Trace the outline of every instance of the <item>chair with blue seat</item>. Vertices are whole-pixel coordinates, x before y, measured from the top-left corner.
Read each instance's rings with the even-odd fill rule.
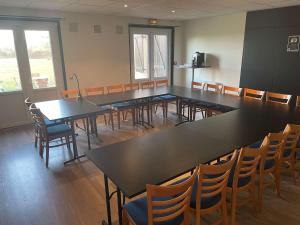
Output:
[[[112,110],[110,105],[106,105],[104,106],[100,106],[99,112],[98,115],[103,115],[104,121],[106,126],[107,124],[106,114],[109,114],[111,123],[112,125],[112,130],[114,130],[114,126],[113,119]],[[90,88],[85,88],[85,92],[87,96],[99,95],[103,95],[105,92],[105,88],[103,87],[88,87]],[[97,126],[96,120],[97,118],[98,117],[94,118],[94,125]]]
[[[245,147],[240,150],[238,158],[236,164],[230,173],[227,185],[227,192],[231,194],[231,225],[236,225],[236,210],[238,205],[243,205],[248,203],[252,203],[254,211],[256,206],[255,189],[255,181],[256,171],[261,155],[260,149],[256,149]],[[238,194],[244,192],[249,192],[249,196],[242,201],[237,204],[237,200]]]
[[[223,88],[223,84],[219,83],[214,84],[208,83],[207,82],[204,86],[204,91],[216,93],[221,93]],[[206,112],[206,116],[209,117],[216,115],[223,113],[222,112],[218,106],[208,104],[205,110]],[[205,108],[205,105],[204,106]]]
[[[164,95],[162,96],[157,97],[162,100],[163,113],[165,118],[167,118],[168,114],[168,104],[171,103],[176,104],[176,110],[178,115],[178,101],[176,96],[172,95]],[[167,87],[168,85],[168,80],[164,80],[166,79],[162,80],[156,80],[155,83],[155,87],[158,88],[163,87]]]
[[[214,212],[220,212],[220,218],[212,224],[220,224],[222,223],[226,225],[228,224],[227,208],[226,204],[226,190],[227,184],[231,169],[236,161],[237,155],[237,151],[234,151],[233,155],[229,161],[215,165],[200,165],[198,178],[194,185],[190,205],[191,211],[196,217],[196,225],[201,225],[201,217],[211,214]]]
[[[291,99],[292,95],[281,94],[279,93],[270,92],[266,92],[266,101],[268,102],[272,102],[282,104],[289,104]]]
[[[261,210],[263,206],[263,192],[265,187],[271,185],[276,187],[277,194],[280,198],[280,173],[279,160],[279,156],[282,151],[283,145],[284,147],[285,135],[282,133],[269,133],[264,139],[260,147],[261,155],[261,159],[259,165],[258,171],[259,177],[259,187],[258,194],[259,210]],[[266,182],[265,179],[268,175],[271,177],[273,182]]]
[[[128,102],[115,103],[111,105],[113,112],[117,112],[118,127],[120,130],[121,118],[121,114],[122,112],[123,120],[125,120],[125,113],[130,112],[132,116],[132,117],[133,126],[135,126],[135,114],[136,106],[134,102],[133,101],[131,102],[128,101]],[[108,94],[118,93],[122,93],[124,91],[123,86],[122,84],[118,85],[115,85],[107,86],[107,90]]]
[[[123,225],[127,225],[131,224],[138,225],[151,225],[155,224],[172,225],[189,225],[190,219],[190,206],[189,208],[193,185],[198,173],[198,169],[195,170],[192,176],[180,183],[166,186],[152,185],[148,184],[146,187],[147,193],[147,197],[140,198],[136,200],[132,201],[128,203],[123,206]]]
[[[244,95],[243,93],[244,98],[249,99],[254,99],[262,101],[265,94],[265,92],[260,90],[251,89],[249,88],[244,88]]]
[[[284,173],[289,172],[295,184],[297,183],[296,162],[296,156],[297,144],[299,140],[300,130],[300,125],[292,124],[287,124],[283,132],[285,136],[285,142],[279,157],[279,164],[281,168],[280,169],[281,173]]]
[[[238,96],[238,98],[241,94],[242,88],[239,88],[230,86],[224,85],[222,91],[223,94],[225,95]]]
[[[58,147],[60,146],[67,145],[68,150],[71,151],[71,147],[70,145],[73,141],[74,136],[74,132],[70,126],[66,124],[58,124],[50,126],[47,126],[45,123],[44,117],[41,111],[33,105],[31,105],[29,109],[33,116],[34,121],[37,126],[39,130],[40,153],[40,154],[43,158],[43,152],[45,147],[46,151],[46,167],[48,167],[49,163],[49,152],[50,148]],[[59,138],[61,142],[59,144],[51,145],[53,141],[58,140]]]

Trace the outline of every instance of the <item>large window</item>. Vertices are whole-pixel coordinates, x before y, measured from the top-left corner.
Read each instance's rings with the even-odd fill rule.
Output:
[[[145,80],[165,79],[169,79],[171,70],[171,29],[156,28],[152,28],[130,27],[131,49],[131,56],[132,80],[136,81]]]
[[[22,90],[18,65],[14,40],[14,35],[13,30],[0,30],[0,92],[9,92],[18,91]]]
[[[52,52],[51,48],[50,35],[49,31],[31,30],[25,30],[25,35],[28,55],[32,80],[32,84],[34,89],[49,88],[56,86],[55,76],[53,64],[53,59]]]

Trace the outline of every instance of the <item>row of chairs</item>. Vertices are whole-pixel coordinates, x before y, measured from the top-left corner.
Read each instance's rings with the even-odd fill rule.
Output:
[[[266,102],[273,102],[281,104],[290,104],[291,99],[293,95],[290,95],[258,90],[247,88],[243,88],[245,89],[235,87],[222,85],[218,84],[208,84],[201,82],[192,82],[192,88],[195,90],[201,90],[230,95],[237,96],[241,96],[243,91],[243,98],[248,98],[255,99],[263,101],[265,97]],[[201,112],[203,118],[215,115],[221,113],[220,109],[215,108],[215,106],[208,104],[204,104],[200,102],[188,100],[184,102],[184,106],[186,106],[182,108],[188,107],[188,109],[190,120],[195,120],[196,114],[197,112]],[[300,104],[300,96],[298,96],[296,103],[298,107]]]
[[[137,109],[143,112],[145,109],[147,112],[147,119],[149,124],[152,119],[153,107],[155,108],[155,111],[157,111],[158,106],[161,106],[163,110],[163,116],[167,118],[168,108],[168,103],[176,100],[175,96],[168,95],[155,98],[148,104],[143,103],[142,105],[140,101],[138,105],[136,102],[126,102],[114,104],[110,106],[105,106],[100,108],[99,115],[103,115],[106,126],[107,124],[106,114],[110,114],[109,121],[110,122],[114,131],[114,118],[113,114],[116,113],[118,122],[118,128],[120,128],[121,120],[121,114],[124,121],[127,117],[127,113],[131,113],[133,124],[134,126],[137,119],[138,121],[139,113],[137,113]],[[97,95],[102,95],[106,93],[110,94],[115,93],[120,93],[125,91],[151,88],[158,87],[168,86],[168,80],[156,80],[154,81],[147,81],[139,83],[133,83],[125,84],[113,85],[105,87],[90,87],[84,89],[86,96]],[[75,98],[79,93],[79,91],[75,89],[70,89],[61,91],[61,96],[64,98]],[[143,116],[139,116],[143,119],[144,120]]]
[[[142,225],[158,223],[174,225],[179,224],[185,225],[190,224],[190,212],[195,216],[196,225],[200,225],[203,216],[217,212],[219,215],[218,219],[212,224],[228,224],[227,207],[227,201],[230,201],[231,224],[236,225],[236,211],[238,206],[251,203],[254,212],[258,208],[261,212],[263,204],[263,194],[265,187],[270,184],[266,182],[266,176],[271,174],[277,191],[277,195],[280,196],[280,174],[286,171],[288,165],[290,171],[294,178],[295,170],[296,152],[300,152],[299,138],[300,132],[300,125],[288,124],[282,133],[271,133],[266,136],[263,141],[252,146],[245,147],[235,151],[227,159],[214,164],[202,164],[196,168],[191,176],[180,180],[167,186],[151,185],[146,185],[147,197],[140,198],[132,201],[124,205],[123,210],[123,224],[127,225],[130,224]],[[239,193],[249,193],[242,200],[238,199]],[[255,190],[258,183],[258,192]]]

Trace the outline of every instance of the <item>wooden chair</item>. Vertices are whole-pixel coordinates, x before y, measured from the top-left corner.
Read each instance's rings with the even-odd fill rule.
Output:
[[[297,179],[296,175],[297,175],[295,166],[296,164],[296,156],[297,144],[299,139],[300,131],[300,125],[292,124],[287,124],[287,125],[284,130],[283,133],[285,136],[285,140],[284,145],[280,154],[279,158],[280,172],[282,173],[289,172],[295,184],[296,184]]]
[[[48,167],[49,163],[49,152],[50,148],[58,147],[60,146],[67,145],[68,150],[71,151],[71,147],[70,145],[73,141],[74,136],[75,136],[73,131],[71,127],[66,124],[59,124],[51,126],[46,126],[45,122],[44,121],[44,117],[40,110],[34,106],[34,104],[30,106],[30,110],[33,116],[33,118],[38,127],[39,131],[40,149],[40,154],[42,158],[43,156],[43,149],[46,148],[46,167]],[[53,141],[59,139],[60,139],[61,143],[60,144],[50,145]]]
[[[164,79],[166,80],[155,80],[155,87],[164,87],[168,86],[168,80]]]
[[[188,99],[184,99],[182,102],[182,108],[183,112],[182,113],[184,117],[185,112],[185,108],[188,108],[188,117],[189,121],[191,121],[195,120],[196,114],[197,112],[201,112],[203,118],[207,117],[206,116],[206,111],[202,104],[197,101],[195,101]],[[199,82],[193,81],[191,84],[192,89],[195,91],[201,91],[204,89],[204,85],[206,85],[202,82]]]
[[[103,115],[104,119],[105,125],[107,125],[106,113],[109,114],[112,127],[112,130],[114,130],[114,125],[113,116],[110,104],[105,106],[101,106],[99,111],[98,115]],[[85,88],[85,92],[87,96],[99,95],[103,95],[105,92],[105,88],[103,87],[91,87],[89,88]],[[98,117],[94,118],[94,125],[97,126],[97,118]],[[93,124],[92,122],[91,124]]]
[[[242,201],[239,205],[244,205],[251,201],[254,211],[256,206],[255,187],[255,181],[256,169],[260,159],[260,150],[247,147],[241,149],[239,155],[236,166],[232,170],[228,181],[227,188],[227,192],[231,194],[231,225],[236,225],[236,209],[238,205],[237,203],[237,197],[239,193],[244,192],[249,192],[249,196]]]
[[[192,89],[196,89],[197,91],[197,89],[202,90],[204,89],[204,83],[202,82],[197,82],[193,81],[191,85],[192,87]]]
[[[103,87],[88,87],[90,88],[85,88],[85,92],[87,96],[97,95],[101,95],[104,94],[105,90],[105,88]]]
[[[296,101],[296,106],[299,107],[300,105],[300,96],[297,96]]]
[[[249,98],[253,99],[262,100],[264,96],[265,92],[263,91],[257,90],[246,88],[244,88],[244,98]]]
[[[77,89],[69,89],[67,90],[62,90],[60,93],[61,97],[64,98],[74,98],[78,96],[79,92]]]
[[[125,120],[125,114],[127,115],[128,112],[130,112],[132,116],[133,127],[134,125],[135,127],[135,111],[136,107],[134,103],[132,102],[123,102],[119,103],[116,103],[111,105],[113,111],[117,113],[118,127],[120,130],[121,122],[121,111],[122,113],[123,120]],[[123,86],[121,83],[120,85],[116,85],[108,86],[107,87],[108,94],[116,93],[120,93],[124,91]],[[111,116],[111,120],[113,121],[113,116]]]
[[[271,185],[276,187],[277,194],[280,198],[280,173],[279,160],[279,156],[282,151],[285,139],[285,135],[282,133],[269,133],[264,139],[260,147],[261,151],[261,158],[258,171],[259,177],[259,188],[258,195],[259,209],[261,210],[263,206],[263,192],[265,187]],[[269,175],[273,182],[266,182],[265,177]]]
[[[196,217],[196,225],[200,225],[202,216],[210,214],[214,212],[220,213],[220,218],[212,224],[228,224],[226,200],[226,190],[227,184],[231,169],[236,161],[237,155],[237,151],[234,152],[231,158],[228,162],[216,165],[200,165],[199,173],[197,182],[194,186],[190,205],[191,211]]]
[[[266,101],[269,102],[273,102],[281,104],[289,104],[292,96],[290,95],[282,94],[271,92],[266,92]]]
[[[161,99],[162,101],[162,105],[164,118],[167,118],[168,114],[168,104],[171,103],[175,103],[176,105],[176,110],[178,115],[178,101],[176,96],[170,95],[164,95],[157,98],[158,100]],[[168,80],[164,79],[165,80],[156,80],[155,82],[155,86],[156,88],[163,87],[167,87],[168,85]],[[157,107],[158,105],[157,103],[155,111],[157,111]]]
[[[124,91],[137,90],[139,89],[139,83],[127,83],[129,84],[124,84]]]
[[[147,193],[147,197],[141,198],[130,202],[124,205],[123,210],[123,225],[127,225],[131,224],[138,225],[152,225],[161,223],[167,225],[189,225],[190,219],[190,207],[189,207],[192,190],[195,179],[198,173],[198,169],[196,169],[191,177],[180,183],[167,186],[163,186],[153,185],[148,184],[146,187]]]
[[[221,93],[222,89],[222,85],[218,84],[210,84],[206,83],[204,86],[204,90],[207,91],[218,93]]]
[[[146,82],[141,82],[140,84],[142,89],[154,88],[155,84],[154,81],[144,81]]]
[[[124,91],[123,86],[124,85],[120,84],[118,85],[113,85],[105,87],[107,88],[108,95],[109,94],[116,93],[120,93]]]
[[[230,86],[223,86],[223,88],[222,93],[226,95],[240,96],[242,89],[240,88],[238,88]]]

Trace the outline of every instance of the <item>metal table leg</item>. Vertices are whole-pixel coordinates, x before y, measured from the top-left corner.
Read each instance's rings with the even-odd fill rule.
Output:
[[[119,188],[117,188],[117,197],[118,209],[118,213],[119,225],[122,225],[122,210],[123,208],[122,203],[121,190],[120,192]]]
[[[106,202],[107,214],[107,222],[104,220],[102,220],[102,225],[104,225],[109,224],[107,225],[112,225],[111,216],[111,212],[110,199],[109,188],[108,181],[108,177],[104,174],[105,191]]]
[[[89,122],[90,118],[88,116],[86,119],[86,129],[87,127],[86,131],[88,142],[88,149],[90,150],[91,149],[90,138],[90,133]]]

